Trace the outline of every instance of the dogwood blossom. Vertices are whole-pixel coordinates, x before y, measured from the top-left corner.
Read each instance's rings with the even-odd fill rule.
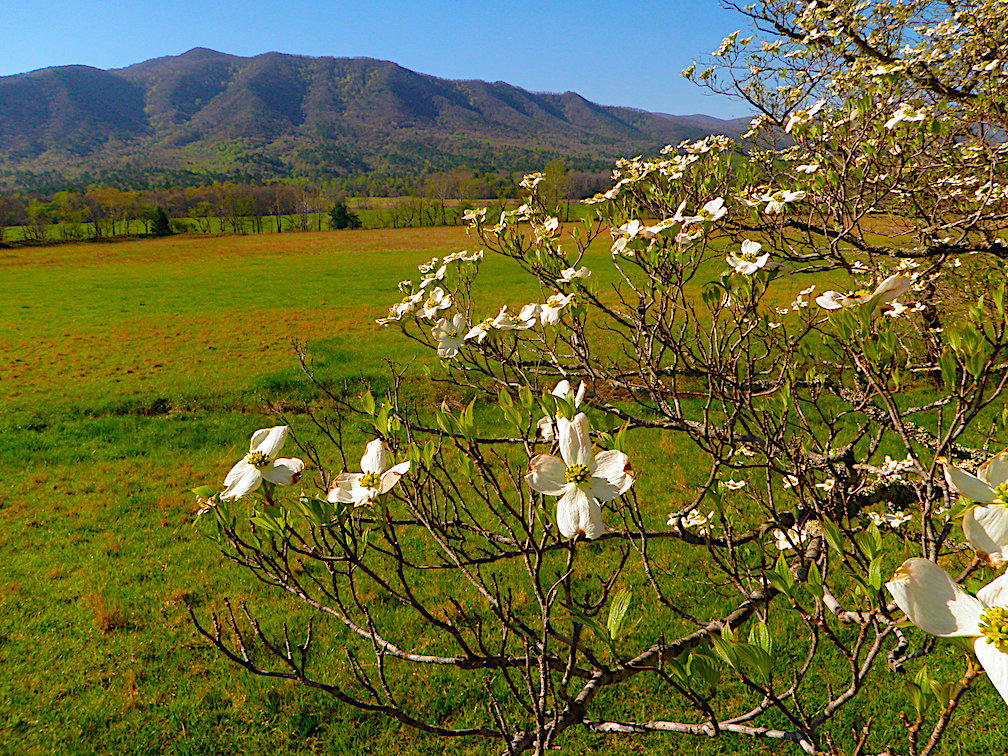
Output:
[[[600,502],[611,501],[629,490],[634,481],[634,474],[624,453],[614,449],[593,454],[588,421],[584,413],[580,413],[572,420],[558,418],[558,436],[561,458],[548,454],[540,454],[530,460],[528,473],[525,477],[532,489],[542,494],[560,497],[557,503],[557,522],[560,533],[568,539],[581,534],[590,539],[598,538],[606,530],[601,518]]]
[[[927,633],[941,637],[963,637],[971,639],[973,650],[978,660],[1002,698],[1008,703],[1008,574],[1003,574],[979,590],[975,597],[968,594],[948,576],[945,570],[929,560],[921,558],[911,558],[904,562],[896,571],[886,587],[898,606],[912,623]]]
[[[945,478],[950,487],[978,503],[963,514],[963,531],[972,548],[981,556],[997,566],[1008,562],[1008,449],[986,460],[977,470],[975,475],[942,459]]]
[[[815,301],[821,307],[828,310],[835,310],[865,304],[875,299],[876,306],[890,303],[909,289],[912,282],[910,278],[900,274],[896,274],[887,278],[877,285],[874,290],[861,289],[851,293],[845,294],[829,290],[818,296]]]
[[[566,379],[561,379],[550,393],[554,396],[572,402],[575,409],[580,407],[586,393],[586,382],[581,381],[575,393],[572,388],[570,382]],[[552,441],[555,437],[555,430],[552,417],[545,415],[537,423],[537,433],[544,441]]]
[[[465,318],[461,313],[457,313],[450,323],[446,318],[440,318],[432,330],[432,335],[438,344],[437,351],[438,356],[449,358],[456,356],[468,330]]]
[[[371,503],[380,495],[389,491],[410,468],[411,463],[407,461],[389,467],[389,452],[382,440],[376,439],[368,443],[360,462],[362,473],[341,473],[335,480],[328,494],[328,501],[332,503],[341,502],[361,506]]]
[[[592,275],[591,271],[585,267],[581,267],[575,270],[575,268],[571,267],[561,271],[560,277],[558,280],[559,283],[570,283],[577,279],[587,279]]]
[[[436,287],[430,294],[417,314],[426,319],[432,319],[437,315],[439,311],[451,307],[453,303],[453,298],[440,287]]]
[[[922,109],[918,109],[907,103],[900,103],[897,109],[884,125],[888,131],[892,129],[901,122],[918,122],[924,120],[927,116],[926,110]]]
[[[736,272],[745,275],[751,275],[766,265],[769,258],[769,252],[762,255],[758,255],[762,245],[760,243],[749,240],[744,240],[741,245],[741,249],[738,257],[731,252],[726,256],[726,260]]]
[[[709,531],[708,525],[714,518],[714,511],[702,514],[699,509],[694,508],[689,510],[685,516],[678,515],[677,513],[670,513],[667,523],[674,531],[683,532],[687,530],[695,530],[697,535],[704,536],[708,535]]]
[[[297,481],[305,466],[302,460],[295,458],[277,458],[289,432],[289,426],[276,426],[271,428],[257,430],[251,437],[249,451],[228,473],[224,481],[225,490],[220,494],[220,500],[235,500],[257,489],[264,479],[277,485],[288,486]]]

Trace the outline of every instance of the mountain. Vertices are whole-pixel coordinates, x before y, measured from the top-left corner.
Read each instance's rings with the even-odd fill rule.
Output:
[[[409,172],[448,169],[459,165],[484,170],[533,170],[555,157],[563,157],[571,167],[606,168],[615,157],[656,151],[663,145],[718,132],[735,137],[746,129],[747,120],[724,121],[706,116],[677,116],[596,104],[571,91],[559,94],[533,93],[503,82],[442,79],[408,70],[392,62],[365,58],[311,57],[272,53],[246,58],[197,47],[184,54],[153,59],[121,69],[105,71],[84,66],[63,66],[0,78],[0,172],[9,182],[31,175],[82,181],[116,173],[143,172],[164,176],[181,172],[280,176],[295,173],[327,177],[367,171]]]

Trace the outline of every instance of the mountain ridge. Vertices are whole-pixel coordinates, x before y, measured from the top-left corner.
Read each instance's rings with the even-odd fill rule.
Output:
[[[562,157],[574,166],[607,165],[618,156],[656,150],[665,144],[702,137],[713,130],[735,137],[746,129],[747,119],[723,120],[701,115],[681,116],[595,103],[574,92],[536,93],[499,81],[438,78],[381,59],[293,55],[274,51],[246,58],[198,47],[177,56],[162,56],[113,70],[74,65],[45,68],[0,79],[0,173],[9,177],[31,171],[83,176],[128,165],[146,165],[150,170],[235,171],[271,177],[286,175],[335,176],[367,171],[420,172],[461,166],[484,170],[533,170],[554,157]]]

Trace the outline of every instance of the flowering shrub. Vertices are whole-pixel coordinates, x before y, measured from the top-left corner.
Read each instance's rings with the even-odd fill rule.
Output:
[[[344,418],[356,418],[374,435],[356,473],[334,469],[333,454],[303,444],[313,470],[294,486],[301,460],[272,460],[280,446],[254,435],[252,450],[219,487],[203,487],[201,520],[229,557],[341,628],[346,673],[313,662],[311,628],[295,646],[286,628],[275,637],[250,614],[196,625],[224,654],[253,673],[295,680],[428,733],[491,739],[508,752],[545,752],[573,727],[600,733],[726,736],[785,742],[808,754],[934,753],[966,694],[985,687],[980,668],[1008,699],[1008,630],[1000,571],[1008,553],[1008,461],[984,450],[1005,441],[1005,199],[1007,2],[962,6],[917,2],[828,5],[775,0],[737,9],[778,38],[731,35],[713,55],[722,68],[683,72],[715,90],[737,91],[759,110],[744,149],[717,135],[616,164],[611,189],[588,200],[595,218],[564,227],[538,192],[539,173],[525,177],[526,202],[493,218],[480,209],[465,213],[478,250],[425,262],[380,323],[422,344],[440,359],[442,378],[471,403],[426,411],[404,400],[397,383],[384,399],[327,394]],[[412,696],[409,667],[452,668],[472,707],[426,718]],[[530,282],[530,301],[477,307],[483,249],[519,267]],[[905,738],[868,720],[859,731],[837,722],[865,696],[885,685],[906,690]],[[670,449],[689,450],[694,487],[672,494],[656,461]],[[922,664],[936,646],[925,636],[966,637],[958,670]],[[345,459],[340,427],[321,413],[310,415]],[[974,598],[961,585],[980,572],[990,581]],[[375,597],[398,607],[395,620],[377,611]],[[702,565],[688,579],[676,565]]]

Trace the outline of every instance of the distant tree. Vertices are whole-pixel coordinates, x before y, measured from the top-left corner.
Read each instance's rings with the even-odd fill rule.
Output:
[[[329,212],[330,224],[330,228],[335,229],[355,229],[361,227],[361,222],[358,215],[349,209],[347,202],[343,199],[338,199]]]
[[[150,234],[160,237],[170,235],[173,233],[171,222],[165,209],[161,206],[157,206],[151,215],[150,222]]]

